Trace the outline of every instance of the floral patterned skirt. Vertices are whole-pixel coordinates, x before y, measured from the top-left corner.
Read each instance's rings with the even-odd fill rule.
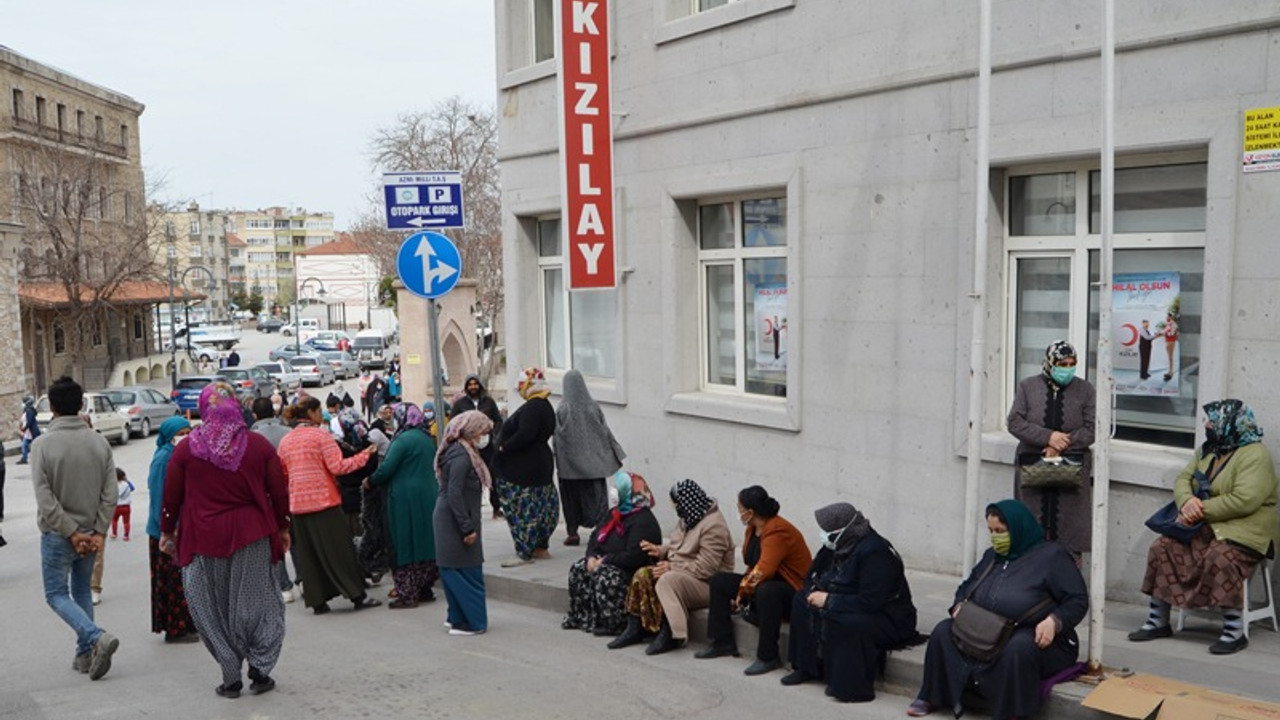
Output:
[[[602,565],[593,573],[586,572],[586,558],[580,558],[570,567],[568,584],[569,596],[569,610],[566,618],[583,631],[590,632],[597,630],[606,631],[612,635],[619,635],[625,629],[627,621],[624,605],[628,590],[628,579],[625,571],[613,565]]]
[[[149,538],[150,554],[151,600],[152,633],[165,633],[166,639],[173,639],[196,632],[188,607],[185,596],[181,570],[170,556],[160,551],[158,539]]]
[[[662,605],[656,591],[656,580],[653,575],[651,567],[644,567],[634,573],[628,588],[625,600],[625,610],[628,615],[638,616],[644,630],[650,633],[657,633],[661,628],[664,615]]]
[[[523,559],[531,558],[535,550],[548,548],[550,538],[558,523],[560,510],[558,493],[554,485],[527,487],[500,481],[498,486],[501,497],[501,506],[508,522],[516,552]]]

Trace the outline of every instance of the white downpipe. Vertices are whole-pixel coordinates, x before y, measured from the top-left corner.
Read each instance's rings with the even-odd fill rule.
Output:
[[[1099,288],[1099,331],[1098,335],[1096,391],[1097,401],[1092,530],[1089,638],[1089,664],[1091,670],[1098,670],[1102,665],[1107,569],[1111,431],[1113,411],[1112,402],[1114,381],[1111,337],[1112,307],[1115,153],[1114,128],[1115,92],[1115,67],[1114,0],[1103,0],[1102,84],[1101,221],[1101,242]]]
[[[977,542],[980,523],[978,501],[982,459],[983,405],[986,378],[985,341],[987,305],[986,288],[988,255],[990,175],[989,168],[991,49],[991,0],[980,0],[978,84],[974,199],[975,203],[974,256],[973,283],[970,295],[972,318],[970,364],[969,426],[965,486],[965,500],[963,520],[964,538],[961,572],[965,572],[977,558]]]

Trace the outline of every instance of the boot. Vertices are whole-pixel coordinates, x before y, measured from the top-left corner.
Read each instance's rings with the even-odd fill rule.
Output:
[[[646,633],[641,625],[639,617],[633,616],[629,616],[627,625],[623,632],[607,644],[607,649],[619,649],[642,642],[646,637]]]
[[[673,637],[671,627],[664,617],[661,629],[657,636],[649,643],[645,650],[645,655],[655,655],[665,653],[683,646],[685,641],[683,639],[678,640]]]

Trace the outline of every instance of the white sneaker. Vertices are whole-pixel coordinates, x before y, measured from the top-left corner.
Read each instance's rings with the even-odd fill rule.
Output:
[[[92,597],[92,605],[96,606],[101,604],[101,594],[96,591],[92,591],[91,595]]]
[[[453,627],[451,623],[447,621],[446,621],[442,623],[442,625],[443,629],[448,630],[452,630]]]
[[[292,603],[297,599],[293,590],[289,590],[287,591],[282,591],[282,599],[284,603]]]
[[[484,634],[485,630],[465,630],[451,627],[449,630],[449,635],[454,636],[472,636]]]

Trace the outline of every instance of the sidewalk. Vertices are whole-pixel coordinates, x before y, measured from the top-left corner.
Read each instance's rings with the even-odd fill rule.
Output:
[[[1146,615],[1146,607],[1109,601],[1106,607],[1104,665],[1155,674],[1243,696],[1273,701],[1280,697],[1280,635],[1272,631],[1268,623],[1256,623],[1250,629],[1250,648],[1231,656],[1212,656],[1206,651],[1220,630],[1220,618],[1189,614],[1185,632],[1166,640],[1135,644],[1127,641],[1127,633],[1141,625]],[[487,593],[495,599],[561,613],[568,607],[567,575],[570,564],[582,555],[584,547],[564,547],[562,525],[552,540],[552,558],[513,568],[501,568],[501,562],[515,556],[506,521],[486,519],[483,530],[486,557],[485,574]],[[926,634],[945,616],[959,581],[957,577],[909,571],[908,576],[919,615],[919,630]],[[904,696],[903,708],[919,687],[923,673],[924,645],[890,655],[882,690]],[[1093,720],[1106,716],[1078,705],[1094,686],[1080,682],[1058,685],[1041,716],[1073,720]],[[744,658],[714,661],[749,663],[756,640],[755,629],[735,619],[738,645]],[[696,614],[691,625],[691,646],[696,651],[705,641],[705,611]],[[1081,661],[1087,661],[1088,619],[1077,628],[1081,641]],[[789,632],[784,624],[781,646],[785,656]],[[608,653],[601,638],[600,653]]]

